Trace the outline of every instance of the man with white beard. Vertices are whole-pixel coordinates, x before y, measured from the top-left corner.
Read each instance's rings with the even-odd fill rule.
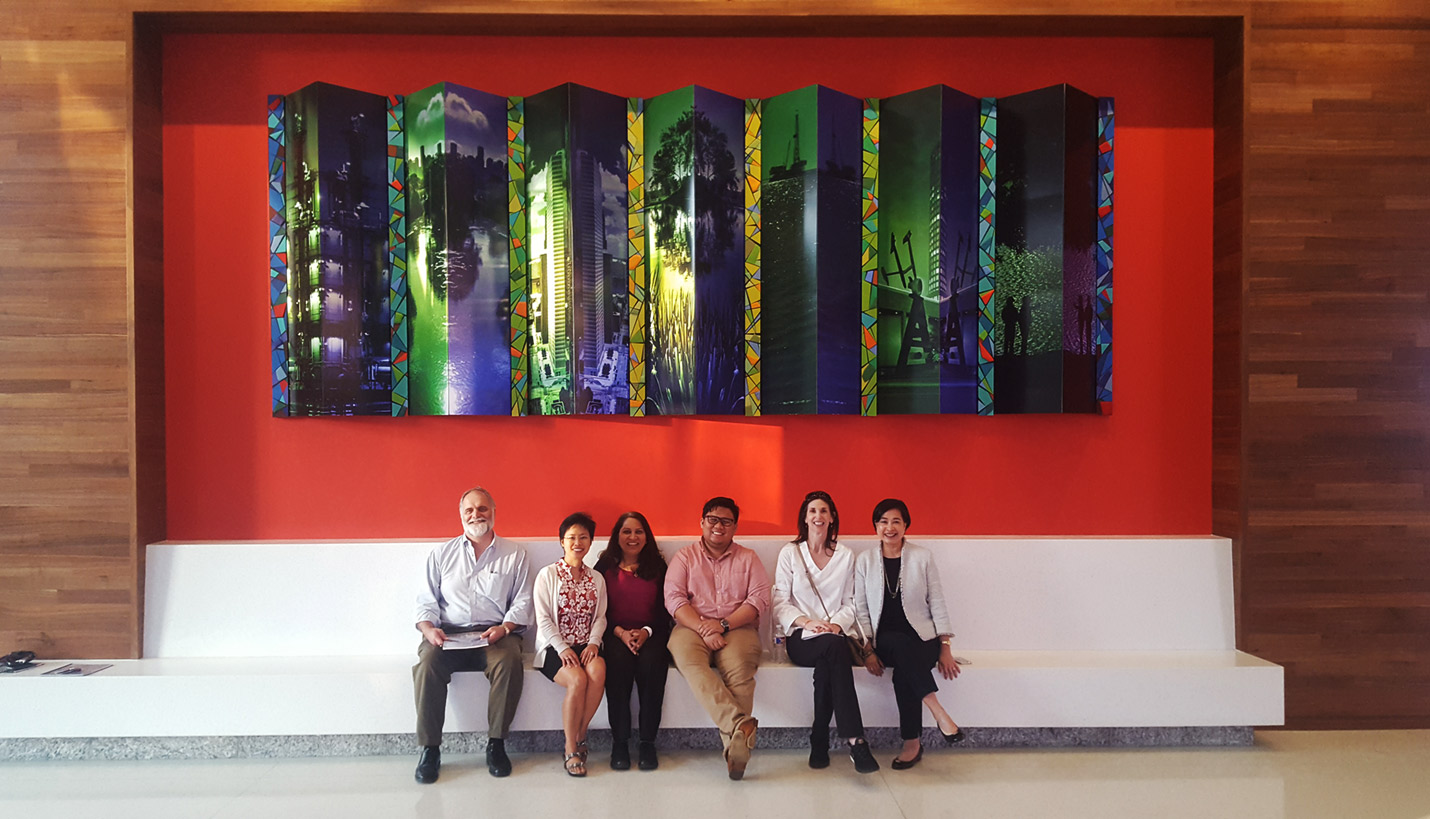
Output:
[[[494,501],[489,491],[477,486],[462,494],[458,502],[464,533],[434,548],[426,561],[426,584],[418,596],[416,626],[423,636],[413,671],[417,718],[417,741],[422,747],[414,778],[423,785],[436,781],[440,766],[440,749],[448,686],[454,671],[484,671],[491,685],[488,700],[489,736],[486,757],[489,773],[500,778],[512,770],[503,746],[523,688],[522,633],[533,618],[533,602],[527,556],[523,547],[494,534]],[[456,647],[476,636],[479,647]]]

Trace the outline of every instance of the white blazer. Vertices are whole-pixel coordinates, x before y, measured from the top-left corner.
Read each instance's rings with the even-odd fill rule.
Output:
[[[545,648],[554,648],[558,654],[571,646],[561,638],[557,617],[557,597],[561,586],[556,565],[552,564],[541,569],[535,580],[533,595],[537,629],[535,667],[540,668],[544,662]],[[585,643],[600,645],[606,628],[607,595],[604,577],[587,565],[584,569],[593,576],[597,594],[596,607],[590,633]]]
[[[952,636],[954,632],[945,602],[937,569],[931,551],[905,540],[901,555],[902,601],[905,615],[921,639],[930,640],[940,635]],[[881,616],[885,595],[882,547],[877,543],[873,548],[861,552],[856,560],[854,596],[858,620],[866,635],[872,635],[877,644],[876,628]]]
[[[778,631],[788,636],[794,629],[794,622],[801,617],[830,621],[839,625],[844,633],[851,633],[856,615],[853,600],[854,555],[848,547],[836,542],[833,555],[822,571],[814,565],[806,542],[786,544],[780,551],[772,591],[772,605]],[[809,583],[812,575],[816,585]]]

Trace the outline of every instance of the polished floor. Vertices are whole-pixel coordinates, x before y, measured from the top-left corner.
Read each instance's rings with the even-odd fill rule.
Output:
[[[930,751],[916,769],[896,773],[887,767],[890,751],[878,754],[885,769],[868,777],[854,774],[847,758],[836,757],[830,770],[810,771],[800,751],[757,751],[744,782],[729,782],[717,754],[706,752],[667,753],[658,772],[612,772],[592,756],[592,775],[581,781],[563,775],[557,755],[516,755],[514,776],[501,781],[490,778],[476,755],[455,755],[445,760],[440,782],[426,787],[411,781],[415,757],[200,761],[114,761],[0,763],[0,816],[192,817],[196,819],[242,817],[594,817],[841,817],[1035,817],[1249,819],[1419,819],[1430,816],[1430,731],[1350,732],[1259,732],[1255,747],[1228,749]]]

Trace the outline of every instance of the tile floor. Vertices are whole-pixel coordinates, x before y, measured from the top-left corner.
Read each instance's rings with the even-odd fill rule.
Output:
[[[479,755],[451,755],[437,784],[419,787],[411,778],[416,756],[324,759],[0,763],[0,816],[230,819],[234,817],[567,817],[804,817],[877,819],[881,817],[1135,817],[1215,819],[1419,819],[1430,816],[1430,731],[1348,732],[1259,732],[1254,748],[1210,749],[935,751],[912,771],[895,772],[886,767],[892,752],[880,752],[881,773],[859,777],[841,756],[828,771],[810,771],[802,751],[757,751],[744,782],[728,782],[718,755],[706,751],[664,754],[659,772],[612,772],[593,755],[591,775],[583,781],[564,776],[558,755],[516,755],[514,776],[500,781],[487,776]]]

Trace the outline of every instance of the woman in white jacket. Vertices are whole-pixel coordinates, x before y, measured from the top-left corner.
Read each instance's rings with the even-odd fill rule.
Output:
[[[777,628],[785,635],[789,658],[798,665],[813,668],[814,709],[809,762],[810,768],[825,768],[830,764],[829,747],[831,717],[837,718],[838,735],[847,740],[850,755],[858,773],[872,773],[879,768],[864,737],[864,728],[853,681],[850,649],[845,634],[854,631],[855,611],[853,598],[854,560],[851,549],[838,543],[839,517],[831,495],[821,490],[807,493],[799,510],[797,538],[780,550],[772,593],[773,609]]]
[[[905,540],[904,534],[911,520],[907,507],[900,499],[881,500],[872,515],[881,546],[861,553],[855,564],[855,597],[857,616],[861,627],[873,635],[875,651],[865,666],[873,675],[882,676],[885,667],[892,667],[894,690],[904,748],[891,764],[896,771],[911,768],[922,758],[922,706],[929,708],[944,738],[951,743],[962,742],[965,735],[936,698],[938,687],[931,671],[935,665],[947,680],[958,676],[960,669],[951,651],[952,627],[937,570],[929,551]]]
[[[564,553],[562,559],[541,569],[535,580],[533,597],[536,614],[536,666],[545,676],[566,688],[562,709],[565,750],[564,766],[569,776],[586,776],[587,736],[589,725],[604,693],[605,665],[599,652],[606,625],[607,596],[604,577],[584,564],[584,558],[591,548],[595,525],[591,517],[583,513],[574,513],[563,520],[559,532]]]

